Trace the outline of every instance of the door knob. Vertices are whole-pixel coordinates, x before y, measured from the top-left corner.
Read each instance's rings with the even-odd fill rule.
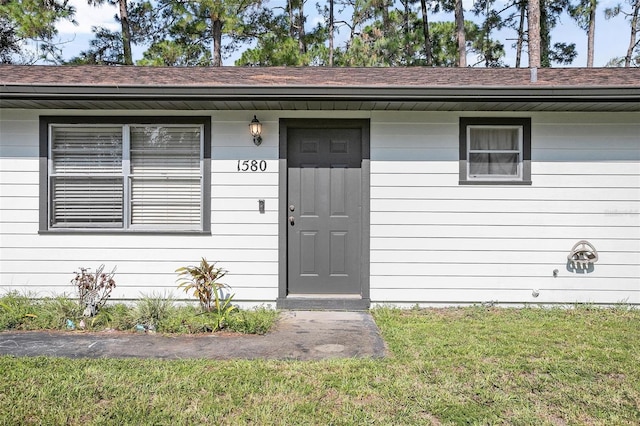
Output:
[[[289,221],[292,226],[293,224],[294,226],[295,220],[294,216],[289,216]]]

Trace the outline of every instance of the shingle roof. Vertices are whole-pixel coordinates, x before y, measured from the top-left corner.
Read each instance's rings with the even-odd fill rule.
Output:
[[[537,81],[532,81],[530,69],[502,68],[428,68],[424,67],[364,68],[290,67],[255,68],[251,67],[168,67],[106,66],[25,66],[1,65],[0,70],[0,85],[108,86],[193,87],[251,86],[274,87],[299,87],[303,86],[326,87],[548,87],[640,87],[640,68],[547,68],[537,69]]]
[[[0,65],[0,105],[4,108],[61,108],[207,110],[216,109],[345,110],[356,109],[360,110],[525,111],[640,111],[640,68],[548,68],[535,70],[507,68],[428,68],[424,67],[388,68],[275,67],[269,68],[235,67],[208,68],[196,67],[79,66],[28,66]]]

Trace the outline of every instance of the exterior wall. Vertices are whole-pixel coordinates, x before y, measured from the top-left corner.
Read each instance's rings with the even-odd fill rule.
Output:
[[[38,188],[39,140],[38,131],[39,115],[79,115],[79,111],[2,110],[0,117],[0,259],[0,292],[14,290],[31,293],[43,297],[64,293],[74,295],[70,281],[80,266],[94,269],[104,262],[108,271],[117,265],[116,286],[111,299],[135,299],[142,295],[171,294],[178,299],[186,296],[176,286],[176,268],[198,262],[202,256],[231,272],[224,280],[236,294],[236,300],[250,304],[274,303],[277,296],[277,246],[278,143],[277,122],[264,121],[264,140],[259,149],[252,144],[247,126],[254,114],[247,112],[199,112],[195,115],[212,115],[211,210],[211,235],[72,234],[39,234],[38,224],[39,204]],[[237,162],[246,159],[267,160],[267,170],[260,173],[237,173]],[[137,115],[186,115],[190,112],[137,111]],[[258,211],[258,199],[264,199],[266,207],[264,215]],[[112,115],[130,115],[130,111],[113,111]],[[92,112],[91,115],[107,115],[103,112]]]
[[[579,302],[612,303],[621,302],[640,303],[640,114],[535,113],[518,115],[532,117],[532,186],[458,186],[458,113],[374,113],[372,117],[371,142],[371,299],[379,303],[435,304],[496,302],[501,303],[570,303]],[[600,255],[593,272],[580,274],[567,270],[567,255],[575,243],[583,239],[590,240]],[[515,116],[503,113],[490,116]],[[464,114],[468,116],[480,116],[489,114]]]
[[[424,112],[264,111],[257,114],[263,125],[263,143],[259,148],[252,145],[247,126],[255,112],[237,111],[158,112],[136,111],[137,115],[212,115],[211,235],[69,234],[39,234],[39,148],[38,131],[39,115],[107,115],[103,112],[4,110],[0,111],[0,290],[30,291],[41,296],[74,292],[69,282],[78,267],[117,266],[115,299],[129,299],[156,293],[185,297],[175,286],[176,267],[197,263],[202,256],[231,271],[225,281],[231,285],[237,301],[253,304],[274,302],[278,294],[278,118],[371,118],[371,298],[374,303],[438,304],[494,302],[523,303],[623,302],[640,303],[640,114],[517,113],[463,114],[467,116],[523,116],[532,118],[532,186],[458,186],[458,113]],[[566,257],[573,244],[584,238],[592,242],[601,257],[592,273],[578,274],[567,270]],[[267,160],[266,172],[237,172],[238,160]],[[258,212],[258,199],[265,199],[266,213]],[[131,111],[112,111],[113,115],[130,115]]]

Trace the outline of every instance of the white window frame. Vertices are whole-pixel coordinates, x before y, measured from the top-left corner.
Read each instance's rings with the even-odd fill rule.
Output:
[[[467,180],[472,181],[522,181],[523,167],[523,126],[519,125],[468,125],[467,128]],[[471,133],[473,129],[511,130],[518,130],[518,150],[503,150],[495,149],[471,150]],[[517,174],[513,175],[487,174],[471,174],[471,154],[517,154],[518,158],[516,165]]]
[[[531,159],[532,133],[531,118],[527,117],[459,117],[459,185],[531,185]],[[470,150],[470,134],[472,128],[499,129],[518,129],[518,150]],[[470,174],[471,169],[470,153],[488,153],[518,153],[517,175]]]
[[[72,128],[81,129],[90,128],[94,130],[102,128],[109,128],[120,127],[122,136],[122,149],[124,150],[124,132],[121,125],[117,124],[92,125],[70,124],[50,124],[48,127],[48,176],[47,180],[48,198],[48,223],[50,229],[101,229],[118,230],[124,228],[124,209],[126,191],[124,188],[126,184],[122,172],[124,165],[124,151],[122,158],[121,172],[117,175],[113,174],[102,174],[95,173],[75,174],[71,175],[62,173],[55,173],[54,168],[54,128]],[[53,189],[54,187],[53,180],[58,177],[63,178],[67,176],[82,178],[118,178],[122,180],[123,190],[123,214],[121,223],[100,223],[82,226],[80,225],[72,227],[61,225],[54,225]]]
[[[210,182],[207,173],[211,172],[208,162],[210,158],[206,151],[206,139],[210,131],[208,122],[203,123],[207,118],[199,117],[191,121],[187,118],[159,120],[156,118],[137,121],[133,118],[121,118],[112,122],[104,119],[92,122],[90,117],[82,117],[77,121],[64,117],[60,121],[53,118],[41,117],[41,152],[46,147],[47,158],[46,165],[46,174],[41,170],[41,181],[46,189],[41,190],[41,231],[62,232],[66,231],[77,232],[179,232],[195,233],[209,232],[207,209],[211,208],[207,198],[207,186]],[[55,127],[64,128],[91,128],[95,129],[120,127],[122,131],[122,169],[119,175],[111,174],[107,177],[121,177],[123,184],[123,201],[122,222],[102,223],[75,226],[53,224],[53,178],[66,175],[54,171],[53,141]],[[137,127],[197,128],[199,132],[199,204],[200,210],[199,223],[191,225],[170,224],[131,224],[132,197],[131,186],[134,175],[131,170],[131,129]],[[100,174],[75,174],[71,176],[100,177]],[[172,176],[160,174],[149,177],[171,179]],[[43,121],[46,126],[46,140],[42,140],[45,135]],[[46,193],[46,200],[42,199]],[[175,178],[180,179],[180,175]]]
[[[204,125],[176,124],[167,123],[163,125],[133,124],[124,125],[127,129],[125,141],[127,142],[122,145],[127,147],[123,154],[123,168],[125,171],[125,209],[126,228],[133,230],[202,230],[204,218],[203,211],[204,204],[202,200],[204,199],[204,169],[203,165],[204,159]],[[189,128],[198,127],[200,131],[199,165],[200,173],[199,177],[200,181],[200,221],[197,227],[177,227],[171,224],[163,225],[151,224],[153,225],[137,224],[132,224],[132,186],[134,175],[131,171],[131,128],[136,127],[150,127],[149,126],[178,128],[179,127]],[[154,177],[160,178],[164,177],[168,179],[165,175],[159,174]]]

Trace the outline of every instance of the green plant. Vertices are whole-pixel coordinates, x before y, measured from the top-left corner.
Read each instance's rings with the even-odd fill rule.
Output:
[[[174,306],[171,315],[169,315],[159,323],[157,331],[164,333],[177,333],[192,334],[211,330],[204,330],[202,322],[201,310],[198,307],[190,305],[184,305],[182,306]]]
[[[47,298],[37,301],[32,301],[33,306],[38,316],[31,325],[33,329],[65,329],[67,324],[67,319],[75,321],[82,316],[82,310],[76,301],[70,299],[64,296],[58,296],[53,298]]]
[[[192,290],[195,297],[199,299],[200,305],[206,315],[211,314],[215,315],[215,326],[213,331],[223,328],[229,314],[237,308],[231,304],[234,294],[224,297],[223,292],[224,289],[229,289],[229,286],[218,281],[227,274],[226,270],[216,267],[216,262],[209,264],[203,256],[198,266],[188,266],[179,268],[175,271],[179,274],[178,282],[179,282],[178,288],[182,288],[187,293]]]
[[[23,328],[39,316],[36,313],[30,297],[25,295],[22,295],[15,291],[9,292],[0,299],[0,329],[19,329]]]
[[[274,324],[278,316],[278,312],[270,307],[260,306],[250,310],[237,310],[227,317],[227,325],[230,330],[237,332],[248,334],[265,334]]]
[[[111,329],[125,331],[130,330],[135,326],[135,322],[133,321],[132,308],[126,304],[122,303],[117,303],[115,304],[108,304],[101,309],[100,313],[106,314],[102,322],[96,325],[102,325]]]
[[[153,293],[152,295],[143,295],[136,303],[131,316],[134,324],[139,324],[143,325],[148,329],[154,329],[160,331],[159,326],[167,320],[172,315],[175,310],[173,296],[161,295]]]
[[[116,268],[107,273],[103,272],[106,265],[102,264],[97,269],[95,273],[90,273],[88,268],[79,267],[80,272],[76,272],[74,277],[70,282],[77,288],[80,304],[84,309],[83,316],[92,317],[96,315],[99,309],[105,305],[113,289],[116,285],[114,278]]]

